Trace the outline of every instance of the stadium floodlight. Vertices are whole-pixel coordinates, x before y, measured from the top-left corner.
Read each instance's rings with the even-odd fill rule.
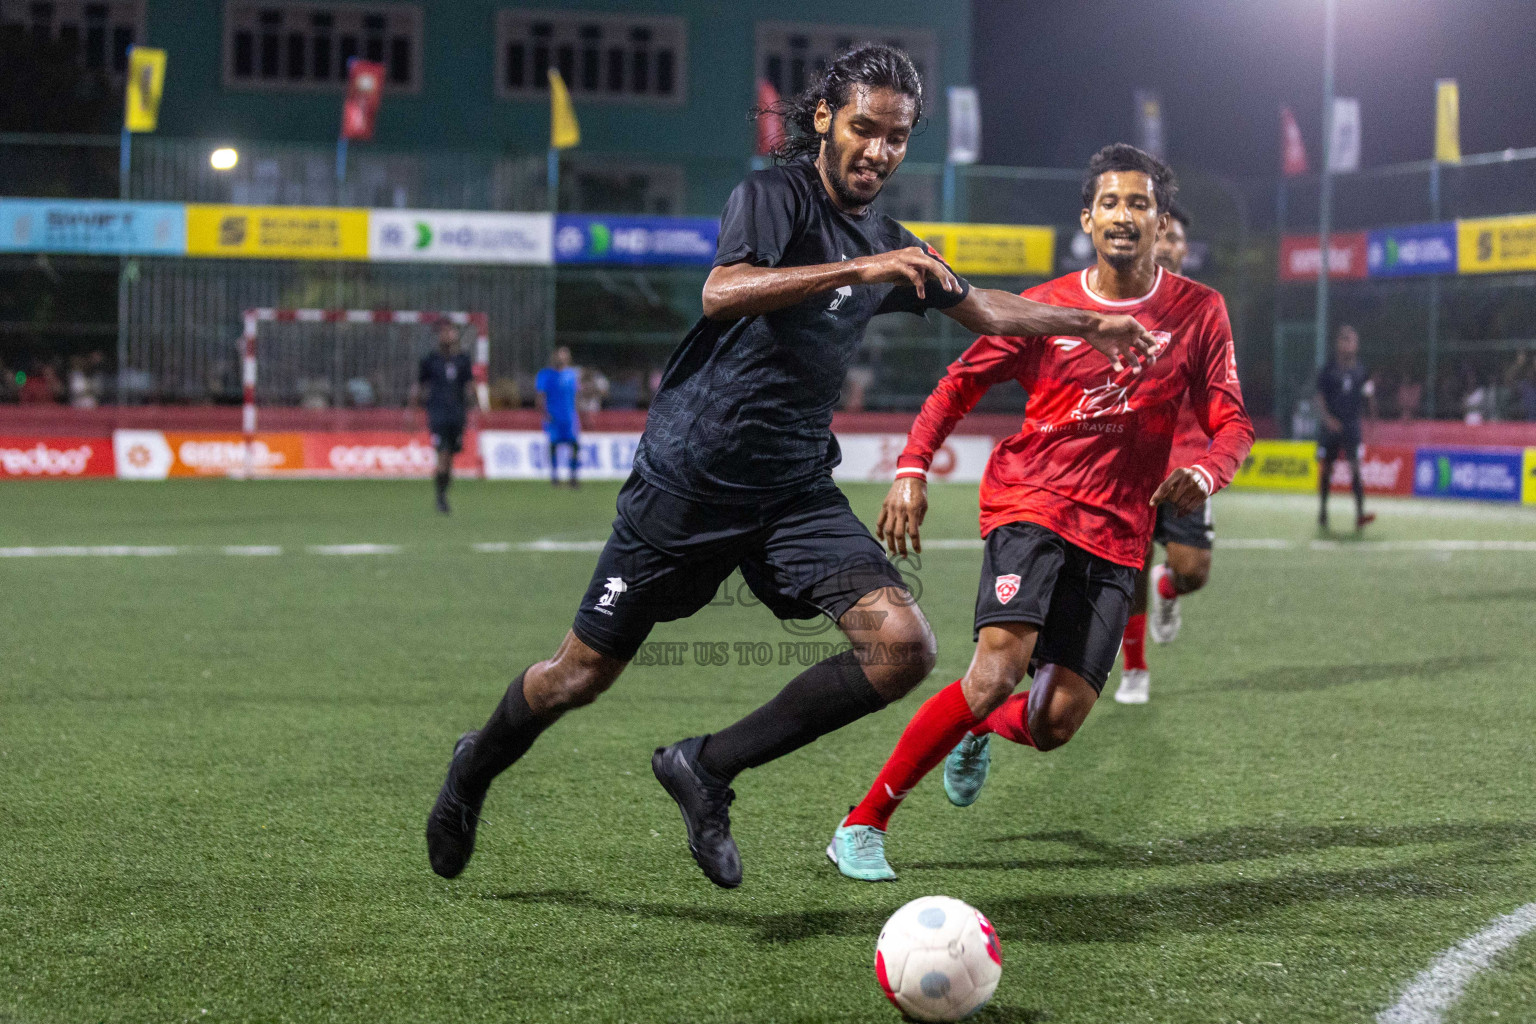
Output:
[[[221,147],[212,151],[210,155],[210,164],[215,171],[227,171],[232,169],[238,164],[239,158],[238,151],[231,147]]]

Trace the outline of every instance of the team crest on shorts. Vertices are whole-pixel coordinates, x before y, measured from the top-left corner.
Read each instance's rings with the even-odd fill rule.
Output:
[[[998,575],[995,580],[995,593],[1000,603],[1006,605],[1018,593],[1022,577],[1016,574]]]

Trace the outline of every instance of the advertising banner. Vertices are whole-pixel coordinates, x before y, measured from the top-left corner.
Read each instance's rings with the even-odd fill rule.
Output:
[[[548,265],[552,262],[553,217],[545,213],[484,213],[418,210],[376,209],[369,211],[368,258],[380,261],[413,261],[482,264]]]
[[[1536,268],[1536,214],[1493,218],[1457,220],[1459,269],[1461,273],[1486,273],[1531,270]]]
[[[1042,226],[919,222],[908,222],[903,225],[938,251],[944,259],[958,274],[977,276],[1049,276],[1054,268],[1055,228]]]
[[[1479,448],[1446,448],[1422,447],[1417,450],[1413,494],[1422,497],[1445,497],[1503,501],[1521,501],[1524,454],[1521,449]]]
[[[907,435],[898,433],[883,434],[838,434],[837,438],[842,454],[842,462],[834,471],[834,478],[841,482],[873,482],[890,483],[894,478],[897,458],[905,446]],[[990,437],[971,435],[952,435],[936,453],[928,475],[930,481],[977,483],[982,479],[987,461],[993,447],[993,441]]]
[[[242,434],[215,432],[166,432],[151,430],[116,430],[113,437],[116,474],[119,479],[148,480],[188,477],[219,477],[244,474],[247,467],[245,443]],[[261,475],[302,470],[304,461],[303,436],[297,433],[259,433],[252,444],[251,461],[254,473]]]
[[[1321,251],[1317,235],[1288,235],[1281,238],[1279,276],[1282,281],[1316,281],[1321,264]],[[1330,235],[1329,256],[1329,279],[1365,278],[1368,272],[1367,237],[1364,232],[1343,232]]]
[[[0,251],[69,254],[137,255],[184,255],[187,247],[187,230],[184,205],[172,203],[128,203],[116,201],[87,202],[27,199],[0,199]]]
[[[502,431],[486,430],[479,433],[480,453],[486,479],[508,479],[547,480],[550,475],[550,455],[548,439],[542,431]],[[579,472],[584,479],[623,480],[629,475],[640,436],[639,432],[581,433],[579,447]],[[567,449],[562,451],[562,458],[569,458]]]
[[[1368,272],[1370,277],[1396,277],[1426,274],[1451,274],[1457,271],[1457,231],[1455,222],[1433,223],[1370,231],[1368,235]]]
[[[216,257],[364,260],[369,256],[368,211],[363,209],[265,206],[194,205],[186,206],[187,255]]]
[[[1302,440],[1258,440],[1235,476],[1231,486],[1242,488],[1317,493],[1319,468],[1316,459],[1316,447],[1313,442]]]
[[[1366,445],[1361,462],[1362,481],[1367,493],[1383,495],[1412,495],[1416,452],[1413,447]],[[1349,492],[1352,486],[1347,460],[1336,461],[1330,481],[1331,490],[1335,492]]]
[[[426,432],[391,431],[362,431],[358,432],[311,432],[303,434],[303,463],[297,467],[304,475],[327,477],[430,477],[435,470],[436,456]],[[478,469],[475,432],[467,431],[464,441],[464,448],[454,459],[455,470],[462,474],[470,474]]]
[[[111,477],[114,473],[111,437],[64,437],[0,436],[0,479],[62,479],[88,477]]]
[[[719,225],[717,221],[707,218],[577,215],[560,214],[555,221],[554,256],[557,263],[628,265],[710,266],[716,255]]]
[[[1536,448],[1526,448],[1524,454],[1522,501],[1526,504],[1536,504]]]

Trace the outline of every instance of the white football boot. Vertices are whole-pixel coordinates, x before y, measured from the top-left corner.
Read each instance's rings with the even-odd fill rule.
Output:
[[[1153,568],[1150,583],[1150,606],[1148,620],[1148,629],[1151,639],[1158,644],[1168,643],[1176,639],[1181,627],[1181,617],[1178,598],[1164,599],[1161,595],[1159,588],[1160,581],[1171,573],[1166,564],[1159,564]]]
[[[1120,683],[1114,694],[1114,701],[1123,704],[1146,704],[1149,700],[1150,674],[1148,669],[1123,669]]]

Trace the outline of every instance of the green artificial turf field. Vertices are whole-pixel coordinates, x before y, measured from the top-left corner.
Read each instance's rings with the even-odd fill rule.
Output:
[[[738,780],[734,817],[747,879],[734,893],[710,887],[686,853],[680,816],[648,772],[653,746],[734,721],[796,673],[794,635],[759,608],[723,603],[656,631],[653,641],[728,644],[730,665],[636,666],[597,704],[561,722],[492,791],[474,864],[451,883],[428,872],[422,827],[455,737],[482,721],[514,673],[552,650],[573,613],[609,524],[616,484],[553,492],[542,485],[460,483],[451,520],[432,516],[427,483],[304,482],[80,483],[0,486],[0,762],[0,1020],[19,1022],[895,1021],[872,978],[873,941],[885,917],[907,899],[938,892],[971,901],[995,922],[1004,944],[1004,979],[981,1022],[1369,1022],[1444,950],[1536,897],[1535,513],[1482,506],[1383,502],[1369,543],[1317,544],[1308,498],[1222,495],[1213,584],[1186,604],[1179,642],[1152,649],[1152,703],[1127,709],[1105,698],[1071,745],[1047,755],[995,743],[993,779],[974,808],[954,810],[930,776],[895,818],[888,847],[901,881],[877,887],[843,880],[821,854],[839,815],[860,795],[919,701],[965,669],[980,550],[966,543],[930,548],[916,572],[940,645],[939,670],[907,701]],[[1536,931],[1468,984],[1451,1021],[1530,1020],[1536,1013]],[[936,487],[927,538],[974,539],[974,488]],[[136,553],[69,555],[19,549],[135,545]],[[855,507],[871,521],[884,488],[854,487]],[[738,665],[738,651],[765,651],[774,665]],[[1520,541],[1502,550],[1424,542]]]

